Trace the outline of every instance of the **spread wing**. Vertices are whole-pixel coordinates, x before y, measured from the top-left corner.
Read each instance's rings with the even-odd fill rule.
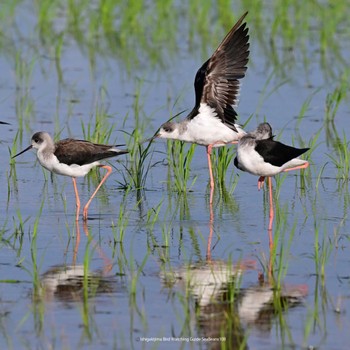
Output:
[[[247,68],[249,53],[249,41],[248,29],[246,23],[242,23],[247,13],[245,13],[238,21],[226,36],[220,45],[209,60],[204,63],[197,73],[195,79],[196,105],[194,109],[187,118],[191,119],[196,116],[200,103],[205,103],[216,110],[218,117],[228,126],[235,129],[234,125],[237,115],[232,106],[237,106],[240,85],[240,81],[245,75]]]

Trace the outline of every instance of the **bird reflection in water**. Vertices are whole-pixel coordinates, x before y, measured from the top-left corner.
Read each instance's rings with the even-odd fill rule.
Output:
[[[247,288],[241,288],[243,274],[249,270],[256,270],[255,261],[244,260],[237,264],[226,261],[214,259],[211,254],[211,248],[209,243],[212,239],[213,223],[212,211],[210,217],[210,230],[208,241],[206,261],[181,267],[169,273],[163,273],[161,277],[165,286],[170,289],[176,286],[185,291],[185,295],[189,295],[189,306],[192,324],[196,325],[196,330],[192,329],[191,334],[200,337],[211,338],[209,349],[234,348],[248,349],[247,331],[257,330],[265,333],[270,331],[275,319],[282,320],[281,314],[294,307],[302,305],[308,290],[306,285],[283,285],[278,289],[274,281],[271,261],[270,257],[267,267],[267,282],[262,274],[257,278],[257,282]]]
[[[71,265],[67,264],[50,267],[41,277],[41,285],[45,301],[51,301],[55,299],[64,302],[68,302],[81,301],[86,295],[90,297],[103,294],[115,293],[121,287],[114,277],[108,274],[112,268],[112,263],[105,254],[97,243],[95,243],[89,234],[86,223],[84,223],[83,228],[86,235],[91,241],[91,245],[97,250],[101,258],[104,262],[103,269],[95,271],[87,271],[83,264],[76,264],[78,250],[80,242],[80,230],[79,225],[76,226],[77,230],[77,236],[75,246],[73,252],[73,261]]]

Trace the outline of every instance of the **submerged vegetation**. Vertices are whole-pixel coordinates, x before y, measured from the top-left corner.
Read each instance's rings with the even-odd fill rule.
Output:
[[[186,337],[218,338],[220,348],[256,348],[264,337],[265,347],[342,347],[347,341],[345,313],[349,306],[347,295],[349,276],[346,267],[349,245],[349,205],[350,144],[348,132],[350,72],[349,25],[350,4],[346,1],[291,1],[229,0],[181,1],[59,0],[14,1],[4,0],[0,12],[0,64],[3,74],[1,86],[2,119],[12,125],[1,125],[2,203],[0,232],[2,255],[0,286],[1,348],[81,348],[85,346],[119,348],[162,348],[163,343],[147,343],[149,338],[175,337],[181,340],[167,344],[174,349],[188,346]],[[277,138],[297,147],[311,147],[305,155],[311,166],[303,171],[276,176],[274,184],[275,222],[269,247],[267,190],[256,192],[256,178],[233,168],[236,145],[214,149],[212,156],[215,183],[214,205],[208,204],[208,176],[207,161],[203,147],[172,141],[143,142],[152,136],[161,124],[180,111],[192,107],[194,96],[192,85],[196,70],[208,57],[238,17],[247,10],[251,49],[248,73],[242,84],[239,121],[247,131],[263,120],[270,121]],[[28,143],[33,132],[46,129],[57,139],[68,137],[83,138],[97,143],[125,144],[130,153],[124,160],[108,160],[115,172],[97,195],[94,218],[83,224],[74,222],[74,193],[67,178],[51,175],[35,165],[35,156],[29,155],[18,162],[8,160]],[[88,197],[99,173],[94,171],[90,177],[79,182],[81,195]]]

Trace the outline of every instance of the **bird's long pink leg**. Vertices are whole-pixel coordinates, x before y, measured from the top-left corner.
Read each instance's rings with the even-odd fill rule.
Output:
[[[98,167],[107,169],[107,172],[92,195],[89,200],[85,206],[83,210],[83,219],[84,221],[87,220],[87,215],[89,206],[92,200],[102,185],[106,180],[108,178],[112,171],[112,169],[110,166],[104,165],[99,165]]]
[[[212,169],[211,158],[211,154],[213,146],[214,145],[208,145],[207,148],[207,155],[209,171],[210,179],[210,202],[208,203],[212,204],[213,203],[214,185],[214,179]]]
[[[259,190],[263,187],[265,178],[266,177],[260,176],[258,180],[258,190]]]
[[[77,187],[76,182],[76,180],[73,176],[72,179],[73,183],[76,199],[76,221],[80,220],[79,219],[80,209],[81,205],[79,196]]]
[[[274,215],[273,201],[272,186],[272,182],[271,177],[268,177],[269,191],[270,210],[269,213],[269,227],[268,229],[272,231],[272,227]]]
[[[288,169],[283,170],[283,172],[286,172],[295,170],[304,169],[308,167],[309,166],[309,162],[307,162],[302,165],[290,168],[286,168]]]

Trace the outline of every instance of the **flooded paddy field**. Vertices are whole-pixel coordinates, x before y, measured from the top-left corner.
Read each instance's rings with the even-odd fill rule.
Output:
[[[350,30],[348,24],[350,5],[345,2],[335,4],[270,1],[267,6],[258,1],[188,1],[123,2],[113,1],[4,1],[0,13],[1,120],[11,125],[0,125],[1,192],[0,211],[0,349],[347,349],[350,339],[349,330],[350,236],[349,206]],[[184,110],[177,118],[184,118],[194,105],[193,81],[197,70],[212,53],[235,22],[246,10],[250,39],[250,54],[247,73],[242,82],[237,120],[249,131],[265,120],[271,124],[277,140],[293,146],[311,148],[303,157],[310,162],[309,168],[276,176],[273,181],[275,208],[271,245],[268,232],[269,216],[268,189],[257,190],[257,178],[234,167],[235,145],[216,149],[212,157],[216,181],[213,205],[209,203],[209,180],[205,147],[158,139],[148,144],[139,142],[153,136],[162,123]],[[11,156],[29,146],[32,134],[46,130],[57,140],[70,137],[101,143],[125,144],[131,153],[107,161],[114,171],[90,205],[88,222],[75,222],[75,196],[71,178],[51,174],[40,166],[34,153],[28,152],[11,161]],[[104,175],[104,169],[97,169],[77,181],[82,204],[86,202]]]

